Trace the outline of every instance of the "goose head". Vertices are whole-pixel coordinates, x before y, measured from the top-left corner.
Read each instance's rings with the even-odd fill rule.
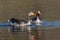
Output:
[[[28,14],[29,18],[30,16],[34,16],[36,15],[32,12],[29,12]]]

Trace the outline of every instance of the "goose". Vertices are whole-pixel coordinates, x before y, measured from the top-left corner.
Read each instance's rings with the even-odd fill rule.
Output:
[[[17,18],[12,18],[7,21],[13,26],[13,30],[15,26],[16,27],[20,27],[20,25],[23,30],[24,26],[30,26],[32,21],[31,19],[30,21],[30,16],[34,16],[35,14],[33,12],[29,12],[31,13],[28,13],[28,21],[16,19]],[[30,27],[27,28],[30,29]]]
[[[36,18],[35,16],[32,20],[33,23],[37,24],[35,25],[40,25],[41,21],[42,22],[40,17],[39,17],[41,14],[39,10],[38,10],[36,14]]]

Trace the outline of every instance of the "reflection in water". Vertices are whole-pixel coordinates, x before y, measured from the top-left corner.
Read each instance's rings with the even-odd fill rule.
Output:
[[[42,21],[42,23],[41,22],[39,26],[36,26],[35,24],[31,24],[31,26],[25,26],[20,28],[22,28],[22,31],[25,31],[26,30],[26,28],[29,28],[27,29],[29,31],[31,30],[30,27],[32,28],[37,28],[38,29],[39,27],[51,27],[51,26],[54,26],[54,27],[60,27],[60,21],[53,21],[52,23],[51,21]],[[22,32],[21,33],[16,33],[16,34],[14,33],[13,36],[15,39],[21,39],[22,37],[24,37],[24,36],[26,37],[27,34],[27,32],[24,33]],[[0,23],[0,27],[12,27],[10,26],[10,23]],[[40,30],[39,30],[39,35],[41,34],[41,31],[44,31],[45,29],[44,30],[41,30],[41,28],[40,28]],[[28,34],[29,35],[29,39],[31,39],[32,36],[31,36],[31,33]],[[39,38],[42,38],[40,36],[38,36]],[[35,31],[36,34],[37,34],[36,32],[38,31]],[[23,28],[25,28],[24,30]],[[9,35],[12,36],[12,35]],[[37,36],[36,36],[37,37]],[[25,39],[26,39],[26,38]]]

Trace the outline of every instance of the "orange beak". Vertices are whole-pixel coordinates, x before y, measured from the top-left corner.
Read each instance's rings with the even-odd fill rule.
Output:
[[[36,15],[32,12],[31,12],[27,15],[31,16],[35,16]]]
[[[31,16],[35,16],[35,14],[33,12]]]

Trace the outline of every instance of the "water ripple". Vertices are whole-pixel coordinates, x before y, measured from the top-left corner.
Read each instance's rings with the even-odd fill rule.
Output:
[[[60,27],[60,21],[43,21],[40,26],[53,26]]]
[[[42,27],[53,27],[51,26],[56,27],[60,27],[60,21],[42,21],[42,24],[41,22],[39,26]],[[31,28],[32,27],[33,28],[37,26],[33,24],[32,24]]]
[[[42,23],[40,23],[40,26],[44,27],[47,26],[49,27],[50,26],[60,27],[60,20],[58,21],[42,21]],[[7,22],[3,23],[5,22],[1,23],[0,22],[0,26],[10,26],[10,23]],[[32,24],[32,26],[37,26],[34,24]]]

